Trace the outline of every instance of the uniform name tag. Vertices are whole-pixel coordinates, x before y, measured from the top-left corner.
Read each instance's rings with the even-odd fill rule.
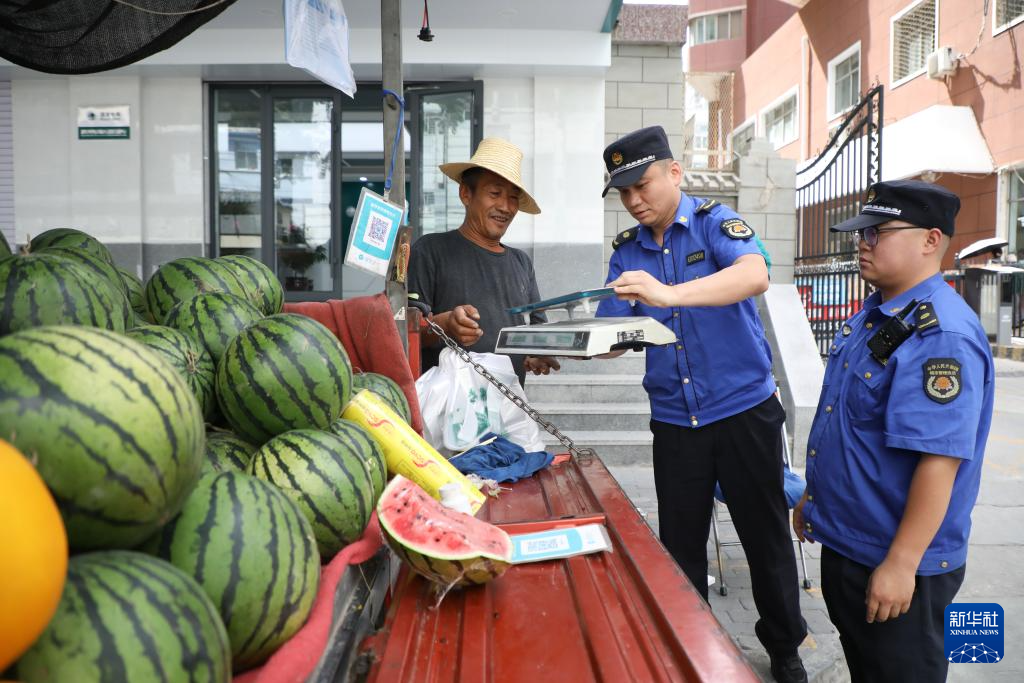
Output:
[[[705,250],[700,250],[687,255],[686,260],[687,265],[691,265],[705,260]]]

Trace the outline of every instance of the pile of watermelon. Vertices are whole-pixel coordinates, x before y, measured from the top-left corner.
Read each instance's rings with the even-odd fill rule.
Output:
[[[283,292],[273,271],[249,256],[180,258],[161,265],[146,282],[116,266],[108,248],[85,232],[62,228],[37,235],[20,255],[0,249],[0,435],[31,459],[59,505],[72,553],[62,602],[45,632],[5,675],[28,683],[34,680],[229,680],[231,675],[262,663],[306,622],[318,587],[321,563],[361,536],[387,483],[387,465],[379,445],[364,427],[339,418],[355,388],[370,387],[408,419],[409,407],[398,385],[381,375],[354,373],[344,348],[329,330],[310,318],[282,312]]]

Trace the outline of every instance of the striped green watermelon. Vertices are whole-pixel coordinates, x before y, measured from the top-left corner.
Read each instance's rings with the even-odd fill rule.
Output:
[[[355,452],[341,437],[329,432],[301,428],[278,435],[262,446],[253,456],[248,468],[248,473],[276,485],[294,500],[312,525],[321,557],[328,560],[344,547],[360,537],[374,509],[373,486],[361,454]]]
[[[398,414],[408,423],[412,420],[411,412],[407,397],[395,381],[384,375],[377,373],[369,372],[365,373],[353,373],[353,394],[363,389],[368,389],[379,396]]]
[[[111,298],[115,300],[118,315],[123,315],[127,326],[134,320],[134,313],[130,303],[125,285],[117,268],[94,253],[84,250],[65,247],[47,247],[32,253],[39,254],[51,254],[60,256],[79,264],[89,273],[89,277],[93,280],[106,282],[111,288]]]
[[[0,435],[33,460],[61,509],[72,550],[130,547],[141,542],[177,513],[200,474],[205,437],[199,403],[177,371],[151,349],[121,334],[87,327],[53,326],[25,330],[0,338]]]
[[[243,286],[250,300],[266,315],[280,313],[283,307],[284,292],[280,281],[269,267],[257,259],[245,255],[235,254],[220,257],[216,260],[231,267],[236,276]]]
[[[161,356],[174,367],[187,384],[199,402],[204,418],[216,407],[216,399],[214,391],[215,365],[208,352],[195,340],[184,332],[166,326],[144,325],[127,330],[126,335],[147,346]]]
[[[184,332],[200,343],[209,353],[215,364],[219,362],[227,345],[245,328],[264,317],[262,313],[248,301],[236,295],[220,292],[200,294],[177,304],[168,312],[164,324]]]
[[[11,256],[0,260],[0,336],[23,329],[47,325],[76,324],[120,331],[126,328],[125,311],[117,297],[122,296],[105,281],[95,277],[79,263],[72,262],[63,256],[45,253]]]
[[[6,236],[0,230],[0,260],[4,257],[12,255],[13,251],[7,240]]]
[[[128,297],[129,303],[136,314],[137,318],[147,324],[152,324],[155,322],[149,312],[145,302],[144,290],[144,286],[140,278],[127,269],[117,268],[119,274]]]
[[[227,683],[231,678],[230,648],[227,633],[214,604],[194,579],[165,561],[142,553],[127,551],[104,551],[75,556],[70,559],[66,585],[56,614],[38,640],[19,660],[13,673],[22,681],[129,683],[149,681],[168,683]]]
[[[162,323],[171,309],[181,301],[185,301],[198,294],[212,292],[224,292],[245,298],[245,290],[231,268],[213,259],[202,257],[184,257],[162,264],[145,285],[145,298],[147,308],[154,320]]]
[[[113,264],[114,260],[108,248],[94,237],[82,231],[68,228],[59,228],[45,231],[31,240],[27,248],[30,253],[40,251],[45,248],[56,247],[69,248],[89,252],[99,257],[108,263]]]
[[[396,474],[377,503],[378,518],[387,543],[411,569],[445,590],[453,586],[483,584],[503,574],[510,564],[513,550],[512,542],[507,533],[498,527],[464,513],[445,507],[413,482]]]
[[[351,451],[357,453],[366,465],[373,487],[373,501],[378,500],[384,489],[388,478],[387,462],[383,450],[367,429],[355,422],[340,418],[331,423],[329,430],[344,440]]]
[[[145,546],[195,578],[218,607],[229,636],[235,672],[261,663],[302,626],[311,610],[319,582],[320,561],[312,529],[298,507],[276,487],[262,480],[237,472],[204,475],[186,501],[180,514]]]
[[[217,368],[216,391],[221,412],[236,433],[254,443],[264,443],[274,436],[289,430],[305,428],[325,429],[338,417],[350,398],[352,381],[351,368],[345,349],[333,334],[320,323],[302,315],[282,313],[267,317],[246,328],[229,344]]]
[[[257,448],[230,432],[217,429],[209,429],[207,433],[206,446],[206,460],[203,467],[203,473],[213,473],[227,471],[245,472]]]

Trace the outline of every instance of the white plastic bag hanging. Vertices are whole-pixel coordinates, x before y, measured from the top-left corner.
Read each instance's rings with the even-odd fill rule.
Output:
[[[424,438],[441,452],[451,456],[478,443],[482,435],[490,431],[505,437],[529,451],[544,450],[538,426],[520,409],[508,399],[493,385],[448,348],[441,352],[438,366],[427,371],[415,382],[424,424]],[[472,359],[484,367],[497,379],[521,397],[525,397],[509,358],[503,355],[470,353]]]

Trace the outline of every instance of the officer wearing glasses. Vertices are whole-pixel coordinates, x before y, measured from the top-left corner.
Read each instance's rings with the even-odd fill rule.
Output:
[[[943,643],[945,607],[952,602],[964,578],[972,511],[978,492],[984,450],[993,411],[994,371],[988,342],[975,313],[943,279],[938,269],[952,237],[959,198],[938,185],[915,181],[896,181],[873,184],[860,215],[831,229],[856,235],[861,276],[877,290],[865,299],[862,310],[841,326],[831,347],[817,412],[807,444],[807,489],[793,516],[794,531],[803,540],[822,543],[822,588],[830,618],[837,627],[853,681],[945,681],[948,663]]]

